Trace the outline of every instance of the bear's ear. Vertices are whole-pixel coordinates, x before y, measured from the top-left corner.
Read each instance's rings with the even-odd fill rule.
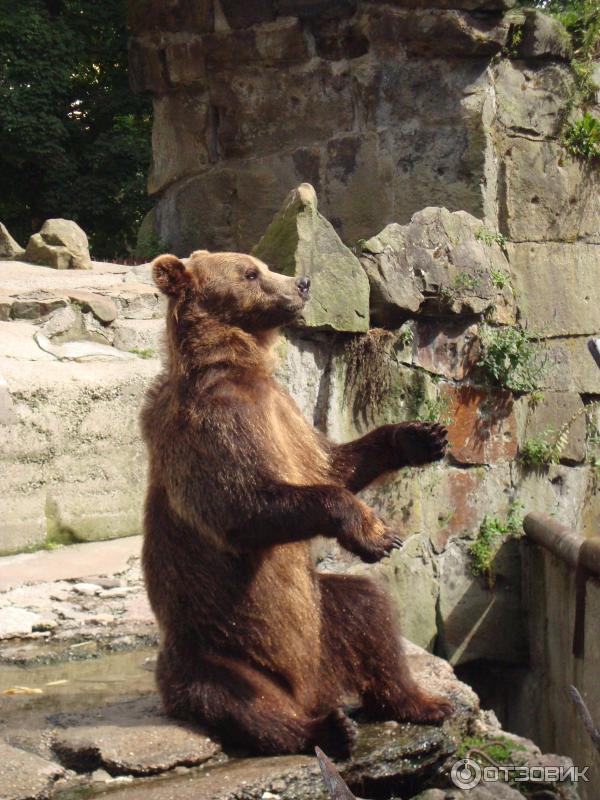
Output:
[[[158,288],[166,295],[175,297],[179,295],[188,283],[190,276],[183,262],[175,256],[170,254],[166,254],[158,257],[152,262],[152,272],[154,280]]]

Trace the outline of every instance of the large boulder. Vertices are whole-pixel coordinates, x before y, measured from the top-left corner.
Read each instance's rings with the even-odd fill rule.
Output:
[[[91,265],[87,235],[76,223],[71,220],[57,218],[46,220],[39,233],[32,235],[28,243],[24,257],[26,261],[59,269],[89,269]]]
[[[517,46],[517,54],[519,58],[532,59],[558,59],[569,60],[572,55],[572,44],[570,35],[560,21],[554,17],[532,8],[523,10],[523,24],[521,38]]]
[[[509,264],[503,251],[501,237],[485,228],[482,222],[464,211],[451,212],[444,208],[429,207],[415,214],[407,225],[390,224],[380,233],[363,244],[361,262],[369,278],[371,289],[371,313],[375,324],[390,325],[420,313],[429,316],[476,316],[489,311],[497,322],[514,323],[514,298],[510,286]]]
[[[347,332],[366,332],[369,327],[369,283],[358,259],[342,242],[331,224],[318,212],[316,194],[312,185],[304,183],[288,194],[281,209],[276,215],[265,233],[252,252],[272,268],[287,275],[305,275],[311,277],[311,298],[303,313],[303,321],[307,327]]]
[[[20,258],[24,254],[24,250],[10,234],[8,230],[4,224],[0,222],[0,259],[5,260],[11,260]]]

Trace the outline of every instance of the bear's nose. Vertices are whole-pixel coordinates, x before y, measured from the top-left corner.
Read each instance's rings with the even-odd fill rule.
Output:
[[[301,276],[303,277],[298,278],[296,282],[297,287],[302,294],[307,294],[310,286],[310,278],[306,276]]]

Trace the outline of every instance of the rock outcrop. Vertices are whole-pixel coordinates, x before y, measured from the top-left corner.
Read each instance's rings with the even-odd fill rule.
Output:
[[[39,233],[32,235],[29,240],[23,258],[28,262],[52,267],[56,269],[89,269],[91,265],[87,235],[73,220],[59,219],[49,219],[44,224]]]
[[[565,150],[562,127],[575,87],[564,30],[541,12],[510,8],[505,0],[398,0],[394,3],[360,0],[159,3],[131,1],[131,75],[133,86],[154,96],[153,165],[148,186],[157,203],[143,225],[145,242],[186,255],[196,247],[251,250],[262,238],[291,188],[310,181],[320,199],[297,205],[282,243],[264,238],[260,246],[267,261],[285,257],[279,268],[308,270],[319,255],[299,234],[325,237],[328,253],[343,260],[343,307],[330,319],[325,305],[304,328],[288,332],[280,347],[280,374],[308,417],[339,442],[384,423],[412,418],[444,420],[449,426],[451,450],[447,462],[421,470],[405,470],[370,487],[363,495],[405,538],[405,547],[376,568],[366,568],[325,543],[315,547],[323,568],[377,573],[387,583],[410,637],[481,679],[498,665],[524,670],[528,637],[521,597],[520,542],[510,539],[492,557],[495,583],[474,557],[486,529],[502,529],[519,506],[552,514],[588,534],[596,533],[600,509],[597,478],[600,376],[587,352],[587,338],[600,332],[600,173]],[[159,367],[156,350],[163,314],[145,268],[56,272],[20,263],[2,266],[0,421],[8,434],[4,473],[9,475],[2,547],[16,551],[55,538],[69,541],[139,531],[144,464],[135,421],[144,388]],[[496,375],[531,346],[545,367],[535,376],[539,391],[511,390]],[[137,351],[113,362],[60,360],[73,343]],[[553,442],[561,431],[561,446],[535,469],[526,469],[518,456],[528,442]],[[371,330],[362,322],[368,281]],[[491,355],[482,348],[485,332],[495,343]],[[43,335],[55,353],[37,346]]]
[[[11,235],[4,224],[0,223],[0,260],[11,260],[20,258],[23,255],[25,251]]]
[[[307,276],[311,279],[310,300],[303,314],[303,322],[307,327],[344,332],[366,332],[369,327],[369,285],[358,259],[341,241],[332,226],[318,211],[316,192],[310,184],[302,184],[288,195],[280,211],[275,217],[252,253],[274,269],[288,275]]]
[[[515,323],[515,305],[510,283],[509,263],[498,242],[480,221],[465,212],[450,212],[443,208],[427,208],[414,215],[408,225],[389,224],[383,231],[362,244],[361,262],[369,278],[374,323],[392,328],[411,316],[476,316],[490,312],[497,322]]]

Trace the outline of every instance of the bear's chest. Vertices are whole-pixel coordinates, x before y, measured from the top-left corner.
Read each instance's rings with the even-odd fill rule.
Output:
[[[292,398],[286,393],[278,391],[270,394],[265,405],[265,423],[266,439],[269,443],[281,480],[294,485],[302,485],[326,482],[330,468],[329,459],[321,446],[319,439],[312,426],[308,425]]]

